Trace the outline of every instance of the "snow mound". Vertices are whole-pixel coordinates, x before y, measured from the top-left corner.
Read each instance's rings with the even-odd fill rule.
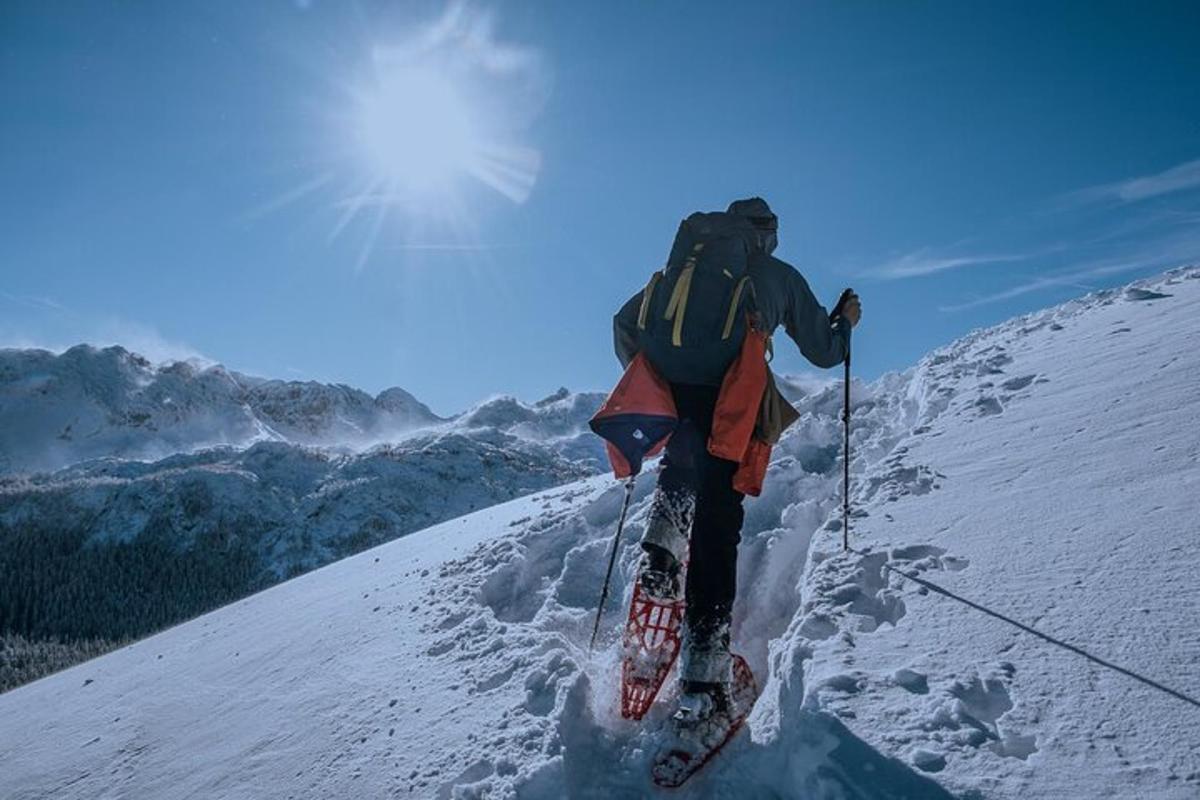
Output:
[[[884,568],[903,569],[1194,697],[1200,658],[1198,552],[1192,524],[1200,511],[1196,377],[1200,372],[1200,269],[1186,269],[977,331],[901,373],[854,386],[852,553],[841,552],[839,386],[810,387],[798,401],[802,417],[779,445],[763,497],[749,502],[740,557],[734,640],[765,687],[744,733],[675,796],[838,798],[1192,798],[1200,794],[1196,709],[911,583]],[[666,703],[639,725],[618,719],[615,650],[654,479],[639,478],[598,653],[585,651],[622,491],[603,475],[480,511],[354,556],[106,656],[0,696],[0,794],[11,798],[404,796],[444,798],[656,797],[648,773]]]

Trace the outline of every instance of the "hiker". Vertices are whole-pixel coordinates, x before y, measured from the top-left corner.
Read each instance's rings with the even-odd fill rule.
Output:
[[[684,221],[667,267],[622,307],[613,320],[616,354],[625,368],[641,350],[669,388],[679,420],[666,445],[649,518],[641,543],[644,552],[638,578],[643,591],[661,600],[685,599],[686,638],[680,667],[681,693],[677,720],[702,720],[729,711],[731,674],[730,619],[736,592],[736,565],[745,493],[734,485],[740,463],[711,455],[714,414],[729,415],[717,405],[722,383],[743,339],[753,330],[767,337],[781,324],[808,360],[822,368],[837,366],[848,356],[851,330],[861,319],[861,305],[856,295],[847,289],[832,318],[814,297],[805,279],[789,264],[772,256],[777,244],[777,218],[761,197],[734,201],[724,214],[697,214]],[[762,393],[737,401],[754,404],[749,413],[757,413]],[[765,452],[757,471],[766,473]],[[686,563],[686,586],[681,585],[681,574]]]

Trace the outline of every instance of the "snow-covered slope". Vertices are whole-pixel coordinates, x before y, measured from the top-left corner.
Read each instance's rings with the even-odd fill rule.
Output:
[[[820,389],[799,400],[804,416],[780,444],[763,497],[749,503],[741,553],[734,639],[765,686],[745,733],[675,796],[803,798],[1192,798],[1200,796],[1200,709],[887,573],[884,565],[903,569],[1192,696],[1200,696],[1199,580],[1200,457],[1200,269],[1093,296],[968,336],[906,372],[854,388],[854,553],[840,551],[839,386]],[[647,777],[661,708],[644,724],[623,723],[615,713],[615,644],[653,480],[640,478],[599,653],[585,648],[621,494],[610,478],[594,477],[453,520],[318,570],[137,644],[0,696],[0,797],[348,797],[655,797]]]

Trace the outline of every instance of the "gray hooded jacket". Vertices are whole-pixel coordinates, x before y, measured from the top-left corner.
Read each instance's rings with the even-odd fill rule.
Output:
[[[831,323],[826,309],[817,301],[803,276],[792,266],[770,255],[776,245],[775,216],[760,197],[731,203],[728,211],[748,217],[763,232],[756,249],[750,254],[748,269],[754,288],[755,305],[763,331],[770,336],[781,324],[805,357],[817,367],[828,368],[840,364],[849,352],[851,325],[841,318]],[[643,295],[641,290],[623,305],[614,318],[614,343],[616,354],[623,367],[627,366],[637,352],[638,344],[637,320]]]

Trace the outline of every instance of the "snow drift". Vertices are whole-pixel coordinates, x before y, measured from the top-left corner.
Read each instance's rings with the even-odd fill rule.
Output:
[[[778,447],[763,497],[749,503],[739,565],[735,642],[765,686],[745,733],[676,795],[690,797],[905,798],[1192,798],[1200,794],[1200,710],[887,573],[885,564],[911,572],[1192,696],[1200,695],[1196,521],[1200,510],[1200,427],[1195,424],[1200,356],[1200,270],[1192,269],[1088,297],[973,334],[930,355],[911,370],[854,387],[854,552],[840,552],[839,387],[814,391],[799,400],[803,417]],[[663,704],[642,724],[623,723],[616,714],[615,641],[625,609],[609,603],[604,650],[588,656],[586,644],[621,490],[601,475],[480,511],[336,563],[116,652],[0,696],[0,793],[7,797],[342,797],[528,798],[656,796],[647,776]],[[615,579],[616,597],[628,593],[654,476],[642,477]]]

